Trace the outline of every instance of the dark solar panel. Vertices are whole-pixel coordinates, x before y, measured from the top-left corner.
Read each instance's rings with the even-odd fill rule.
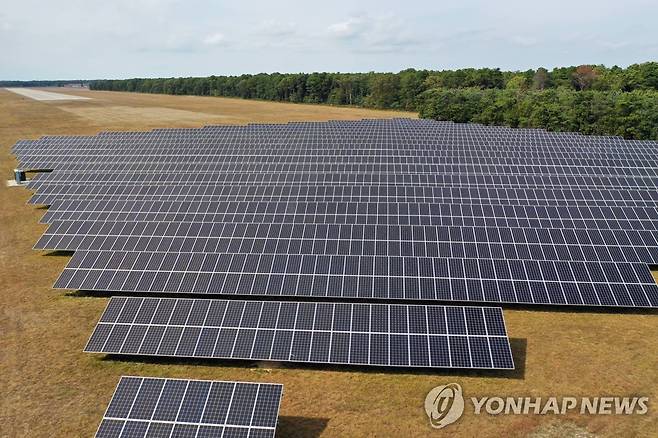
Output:
[[[505,259],[470,259],[408,256],[282,255],[226,253],[77,251],[55,284],[55,288],[140,293],[181,293],[219,295],[322,297],[387,300],[422,300],[588,305],[645,307],[658,305],[658,288],[646,265],[641,263],[544,261]]]
[[[382,366],[501,369],[514,369],[513,361],[501,309],[490,307],[476,307],[297,302],[112,297],[84,351],[117,354],[232,359],[264,360]]]
[[[591,260],[651,263],[658,259],[658,244],[652,231],[623,229],[607,230],[589,229],[512,227],[409,225],[318,224],[312,223],[246,224],[242,222],[187,222],[171,221],[151,222],[123,221],[119,222],[91,221],[65,221],[53,223],[37,243],[34,249],[67,250],[71,251],[101,249],[106,250],[161,251],[172,252],[175,247],[183,251],[210,252],[235,252],[265,254],[374,255],[438,257],[505,258],[543,260],[587,261]]]
[[[12,150],[23,167],[53,170],[36,176],[28,185],[36,191],[30,203],[52,205],[42,221],[52,224],[35,248],[77,251],[55,286],[103,291],[336,297],[639,307],[658,306],[657,286],[649,274],[649,266],[658,263],[658,159],[656,142],[422,120],[395,119],[230,126],[212,126],[196,129],[163,129],[146,132],[107,132],[94,136],[50,136],[17,143]]]
[[[225,437],[229,436],[252,437],[274,437],[282,392],[282,385],[277,384],[222,381],[168,379],[149,377],[131,377],[123,376],[120,381],[111,400],[96,434],[96,438],[111,438],[128,437],[135,438],[158,437]]]

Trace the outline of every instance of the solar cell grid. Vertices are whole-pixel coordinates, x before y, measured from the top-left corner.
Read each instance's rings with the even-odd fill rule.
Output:
[[[282,391],[282,386],[278,384],[225,381],[211,381],[122,376],[97,431],[96,438],[143,437],[219,437],[223,436],[264,437],[274,437]]]
[[[120,195],[115,191],[113,195],[98,196],[99,199],[68,199],[51,203],[54,212],[61,203],[69,203],[74,206],[73,211],[86,211],[85,205],[97,203],[105,210],[114,210],[123,203],[138,202],[198,202],[209,203],[233,201],[246,202],[281,202],[290,201],[307,202],[311,201],[334,202],[425,202],[434,203],[447,202],[458,203],[465,206],[486,205],[526,205],[530,204],[538,206],[609,206],[613,207],[642,206],[656,208],[658,200],[653,200],[650,192],[607,190],[497,189],[475,188],[448,188],[413,186],[344,186],[326,185],[322,186],[302,185],[250,185],[239,186],[225,185],[219,190],[214,190],[210,194],[206,189],[196,197],[185,186],[186,192],[180,189],[146,199],[142,196],[138,195],[134,189],[126,195]]]
[[[257,135],[264,132],[280,134],[297,138],[304,136],[320,141],[330,138],[340,138],[349,135],[349,129],[360,128],[356,133],[360,138],[366,137],[383,139],[390,138],[390,134],[422,138],[432,134],[442,134],[439,138],[446,138],[453,141],[459,139],[477,143],[478,138],[488,141],[537,142],[573,148],[589,145],[600,147],[606,146],[616,150],[628,150],[629,144],[635,151],[641,146],[650,147],[651,142],[632,142],[618,138],[575,135],[563,133],[549,133],[539,130],[514,130],[497,127],[478,127],[457,125],[444,122],[423,125],[420,121],[407,122],[402,120],[373,124],[363,121],[356,124],[338,123],[313,124],[263,125],[256,127],[237,127],[230,129],[223,127],[209,127],[198,130],[189,130],[185,132],[167,131],[140,133],[108,133],[93,137],[46,137],[34,142],[25,142],[13,149],[27,151],[36,149],[61,148],[74,144],[80,147],[98,147],[108,142],[125,139],[146,142],[150,140],[171,141],[194,138],[201,140],[221,136],[243,140],[248,139],[264,141],[270,138]]]
[[[178,154],[185,158],[196,159],[196,154],[223,161],[254,161],[276,153],[279,160],[311,159],[311,157],[322,160],[329,158],[342,160],[350,158],[366,157],[370,160],[386,158],[393,159],[434,160],[438,162],[462,164],[466,161],[473,160],[484,163],[515,163],[520,164],[532,159],[532,164],[555,164],[590,165],[594,163],[606,164],[612,162],[625,167],[646,167],[656,159],[647,156],[647,161],[641,159],[641,150],[626,152],[592,147],[579,150],[562,150],[558,147],[552,148],[533,147],[528,145],[517,145],[517,147],[502,147],[495,140],[489,139],[486,143],[491,148],[463,148],[458,145],[445,142],[437,142],[430,138],[419,140],[405,138],[405,144],[409,146],[417,145],[422,147],[403,149],[397,148],[395,144],[387,144],[385,148],[378,142],[359,143],[353,148],[345,148],[353,139],[329,142],[310,141],[303,143],[281,141],[289,147],[283,148],[265,144],[253,145],[238,149],[226,148],[214,141],[206,143],[194,144],[189,140],[175,144],[168,144],[140,145],[139,149],[131,148],[127,143],[117,142],[103,149],[60,149],[52,151],[41,149],[37,149],[29,153],[19,153],[20,160],[63,162],[65,157],[79,158],[83,161],[111,161],[111,151],[121,152],[120,158],[161,156],[166,158]]]
[[[649,277],[648,265],[658,260],[658,243],[655,237],[658,202],[655,142],[432,121],[397,119],[205,127],[197,129],[156,130],[142,133],[107,132],[91,137],[48,137],[16,144],[13,150],[22,164],[54,169],[29,183],[36,193],[30,202],[52,204],[43,221],[52,225],[35,247],[78,251],[56,286],[134,292],[257,294],[424,299],[620,306],[656,306],[656,284]]]
[[[68,250],[112,250],[173,251],[177,249],[213,253],[230,252],[275,254],[374,255],[440,257],[506,258],[540,260],[644,262],[653,264],[658,258],[658,243],[651,231],[542,228],[505,228],[477,226],[388,225],[334,224],[252,224],[224,222],[140,222],[62,221],[51,224],[49,229],[35,245],[35,249]]]
[[[511,228],[550,228],[637,231],[658,229],[658,212],[655,208],[639,207],[620,208],[605,206],[551,206],[529,205],[465,204],[326,202],[242,202],[156,201],[92,202],[62,201],[51,207],[40,222],[57,224],[62,221],[81,221],[108,222],[136,221],[143,222],[243,223],[340,224],[386,225],[479,226],[491,226]],[[55,234],[48,230],[45,234]]]
[[[495,166],[473,165],[466,166],[374,164],[248,164],[176,163],[131,162],[125,165],[115,164],[86,165],[75,163],[59,166],[57,171],[66,172],[91,171],[101,173],[115,173],[120,172],[133,174],[146,173],[166,173],[223,174],[229,177],[233,175],[250,174],[257,177],[275,175],[294,176],[298,174],[321,175],[331,174],[348,176],[371,174],[397,176],[406,179],[414,178],[428,181],[436,185],[448,184],[479,185],[493,184],[516,186],[552,186],[567,185],[589,187],[604,186],[638,188],[657,188],[658,179],[651,170],[640,173],[625,169],[606,173],[600,168],[591,168],[587,171],[563,173],[545,171],[536,173],[522,172],[528,166]],[[66,184],[40,184],[43,189],[60,187]]]
[[[466,173],[537,175],[582,175],[656,177],[653,160],[586,160],[558,158],[547,159],[536,157],[521,159],[516,153],[504,158],[499,153],[496,157],[430,156],[422,153],[418,156],[380,155],[374,151],[365,151],[361,154],[354,155],[340,154],[338,150],[332,155],[325,155],[328,151],[324,149],[312,155],[300,155],[282,154],[277,151],[271,151],[277,156],[259,155],[245,155],[223,156],[208,155],[200,151],[187,155],[179,151],[169,154],[165,151],[154,151],[153,155],[100,156],[80,155],[61,156],[56,160],[49,160],[41,156],[34,159],[22,159],[19,164],[26,168],[57,168],[59,172],[47,176],[42,180],[69,180],[75,177],[84,177],[96,170],[117,169],[112,173],[117,174],[144,164],[157,165],[173,164],[182,165],[203,165],[218,172],[225,171],[238,172],[244,168],[261,173],[285,166],[286,172],[300,168],[311,172],[329,168],[337,172],[353,172],[362,170],[395,173]],[[80,175],[62,174],[61,171],[78,169]],[[178,170],[171,173],[182,173]]]
[[[653,220],[658,219],[657,208],[628,207],[623,209],[606,206],[590,206],[556,207],[536,205],[513,204],[509,205],[493,203],[489,204],[424,203],[398,202],[343,202],[327,201],[323,203],[311,203],[304,201],[262,201],[258,202],[216,201],[210,203],[195,201],[100,201],[69,200],[57,202],[51,206],[51,211],[108,212],[149,212],[234,213],[238,211],[253,213],[284,213],[301,212],[305,214],[352,214],[411,215],[503,217],[536,218],[628,219]]]
[[[204,358],[264,360],[382,366],[513,369],[513,361],[501,309],[490,307],[474,307],[370,304],[221,300],[112,297],[84,351],[118,354],[191,357]],[[452,351],[455,346],[463,346],[464,357]]]
[[[280,182],[275,184],[255,181],[245,181],[237,185],[178,185],[78,186],[64,186],[46,187],[30,199],[30,204],[50,204],[58,200],[98,200],[103,199],[126,200],[195,201],[209,202],[227,200],[276,200],[289,198],[308,201],[347,201],[358,202],[379,201],[420,202],[459,202],[467,204],[487,203],[512,204],[528,201],[542,205],[582,205],[639,206],[656,207],[658,192],[634,189],[583,187],[573,189],[552,187],[534,188],[529,187],[473,186],[434,187],[408,181],[405,185],[364,185],[348,180],[337,185],[330,181],[325,183],[287,182],[284,175],[280,175]],[[329,180],[330,175],[323,175],[324,180]]]
[[[330,297],[369,300],[423,300],[588,305],[647,307],[658,305],[658,288],[645,264],[553,261],[545,262],[499,259],[426,258],[422,257],[228,254],[81,251],[76,253],[55,284],[56,288],[142,293],[188,293],[192,294],[262,296]]]

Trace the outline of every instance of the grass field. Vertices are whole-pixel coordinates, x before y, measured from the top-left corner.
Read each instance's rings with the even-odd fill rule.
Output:
[[[252,363],[120,360],[82,353],[83,347],[106,304],[107,299],[66,295],[50,288],[69,258],[30,250],[46,227],[37,223],[44,210],[26,205],[31,193],[23,188],[0,187],[0,436],[73,437],[93,435],[120,375],[134,375],[275,382],[285,384],[278,432],[281,437],[420,436],[442,436],[455,433],[464,436],[655,436],[658,429],[658,312],[625,313],[505,308],[506,321],[513,348],[517,370],[511,373],[387,370],[338,367],[280,365],[271,369],[257,368]],[[35,101],[0,89],[0,175],[9,180],[16,162],[8,150],[18,139],[61,134],[94,134],[101,130],[141,130],[159,127],[189,127],[207,124],[394,117],[414,117],[414,114],[319,106],[284,104],[228,99],[64,90],[55,90],[93,98],[73,101]],[[466,396],[650,396],[649,413],[642,416],[592,416],[572,414],[563,417],[532,415],[504,416],[476,416],[468,409],[458,422],[439,431],[430,428],[423,407],[425,395],[432,387],[452,382],[461,384]]]

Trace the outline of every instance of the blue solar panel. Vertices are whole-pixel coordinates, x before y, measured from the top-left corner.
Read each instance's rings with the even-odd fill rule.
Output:
[[[658,174],[655,142],[421,120],[396,119],[238,126],[108,133],[87,137],[49,137],[19,143],[12,149],[23,167],[53,170],[36,177],[28,186],[37,191],[30,202],[52,204],[43,221],[51,225],[35,247],[39,249],[77,251],[55,287],[114,292],[297,296],[352,298],[645,307],[658,307],[657,287],[648,268],[658,262]]]
[[[490,307],[443,306],[259,301],[112,297],[85,349],[89,352],[129,355],[136,355],[326,363],[366,366],[514,369],[512,356],[501,309]],[[455,346],[459,346],[460,354],[456,354]]]
[[[272,438],[275,434],[282,388],[279,384],[197,380],[171,379],[123,376],[120,381],[110,402],[96,434],[96,438],[113,438],[126,437],[137,438],[173,436],[180,437],[210,437],[235,436]]]

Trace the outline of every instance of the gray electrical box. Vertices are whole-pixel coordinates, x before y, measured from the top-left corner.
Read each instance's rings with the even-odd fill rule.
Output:
[[[15,179],[16,183],[19,184],[24,184],[26,181],[26,174],[24,170],[18,169],[14,169]]]

